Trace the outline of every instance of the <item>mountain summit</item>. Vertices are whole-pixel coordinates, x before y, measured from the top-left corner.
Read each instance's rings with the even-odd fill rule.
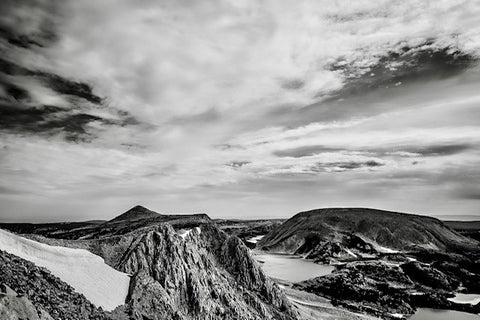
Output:
[[[110,222],[130,221],[134,221],[152,218],[161,217],[162,215],[156,212],[139,205],[138,205],[109,221]]]

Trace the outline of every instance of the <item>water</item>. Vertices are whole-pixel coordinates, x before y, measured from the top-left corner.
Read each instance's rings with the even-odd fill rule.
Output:
[[[468,313],[449,310],[444,310],[425,308],[419,308],[417,311],[409,320],[480,320],[480,316],[473,314]]]
[[[263,270],[269,277],[292,282],[297,282],[306,280],[331,273],[334,269],[333,266],[317,264],[294,255],[277,254],[265,253],[256,251],[254,254],[255,259],[260,262],[260,264]]]
[[[480,295],[478,294],[455,294],[457,295],[453,298],[449,298],[450,301],[463,304],[471,304],[475,305],[479,303],[480,301]]]

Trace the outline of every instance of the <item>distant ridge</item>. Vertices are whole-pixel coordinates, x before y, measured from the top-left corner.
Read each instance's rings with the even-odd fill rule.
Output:
[[[138,205],[109,221],[110,222],[132,221],[161,217],[162,215],[156,212],[139,205]]]
[[[45,223],[41,224],[27,223],[0,223],[0,227],[15,233],[24,234],[35,234],[50,238],[75,240],[73,239],[88,239],[105,237],[124,234],[142,228],[154,227],[159,224],[166,223],[170,224],[176,228],[184,228],[189,229],[207,223],[213,223],[208,215],[204,213],[163,214],[161,214],[138,205],[110,220],[106,221],[97,220],[80,222]]]
[[[435,215],[434,217],[439,219],[443,221],[480,221],[480,215]]]
[[[417,247],[433,249],[446,249],[473,248],[478,246],[478,242],[465,237],[451,229],[441,221],[432,217],[366,208],[324,208],[299,213],[294,216],[268,233],[258,244],[259,248],[279,252],[295,252],[303,245],[308,242],[312,246],[328,241],[333,242],[350,235],[354,235],[374,245],[400,250],[407,250]]]

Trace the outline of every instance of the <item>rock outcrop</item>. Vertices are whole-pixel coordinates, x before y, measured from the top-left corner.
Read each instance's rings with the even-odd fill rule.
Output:
[[[228,236],[213,225],[207,225],[192,230],[183,240],[170,225],[161,225],[154,230],[148,232],[132,245],[117,266],[120,270],[133,274],[129,297],[125,312],[134,319],[296,319],[297,315],[281,291],[263,272],[251,256],[248,250],[238,238]]]
[[[302,282],[295,285],[296,288],[331,298],[334,305],[339,305],[358,312],[367,313],[384,318],[388,318],[392,314],[414,314],[415,308],[409,304],[409,295],[405,289],[410,289],[414,287],[413,283],[409,278],[404,275],[398,267],[388,265],[378,262],[354,262],[342,267],[331,274]]]
[[[386,319],[395,318],[399,314],[406,316],[413,314],[418,307],[422,307],[442,309],[448,309],[476,313],[480,312],[480,305],[460,304],[447,300],[454,295],[450,292],[457,287],[458,283],[452,281],[443,273],[428,265],[413,261],[396,265],[389,262],[379,261],[357,261],[341,265],[331,274],[304,281],[294,285],[295,288],[309,292],[332,299],[332,304],[346,308],[356,312],[366,313]]]
[[[19,295],[13,290],[9,287],[5,285],[2,285],[3,288],[0,288],[0,319],[5,320],[53,320],[51,316],[47,312],[42,309],[37,309],[27,297],[23,295]]]
[[[335,240],[325,241],[320,234],[312,233],[306,236],[303,243],[294,253],[305,257],[319,263],[328,264],[339,261],[350,261],[360,259],[363,257],[371,257],[374,255],[378,254],[373,245],[365,241],[361,238],[353,234],[345,233],[337,236]]]

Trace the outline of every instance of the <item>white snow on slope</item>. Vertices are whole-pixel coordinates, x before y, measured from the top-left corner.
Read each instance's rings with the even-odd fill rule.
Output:
[[[193,230],[191,229],[187,229],[189,230],[182,230],[178,232],[178,235],[184,239],[185,239],[188,234],[191,234],[189,233]]]
[[[183,239],[184,239],[193,231],[191,230],[195,230],[196,234],[201,234],[201,229],[198,227],[193,228],[195,229],[181,229],[177,231],[177,234]]]
[[[376,250],[382,253],[386,253],[390,254],[397,253],[400,251],[389,248],[381,246],[377,246]]]
[[[97,306],[109,311],[124,303],[127,296],[130,279],[129,275],[118,271],[107,265],[102,258],[84,249],[76,249],[57,246],[52,246],[21,237],[1,229],[0,230],[0,249],[24,259],[32,262],[38,266],[47,268],[51,273],[70,285],[78,292],[83,294],[87,299]]]
[[[260,236],[256,236],[246,240],[247,242],[256,244],[259,241],[264,238],[265,235],[258,235]]]
[[[357,258],[357,255],[350,250],[349,249],[345,249],[345,250],[347,253],[348,254],[356,258]]]

